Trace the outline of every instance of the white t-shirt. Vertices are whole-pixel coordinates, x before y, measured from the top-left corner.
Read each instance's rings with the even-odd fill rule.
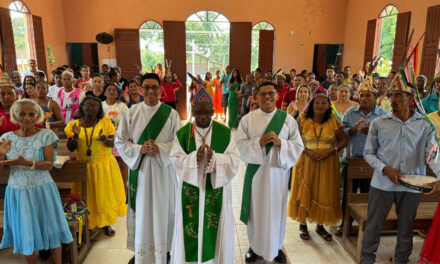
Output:
[[[106,101],[103,101],[102,104],[104,112],[108,118],[112,121],[116,128],[118,125],[120,120],[125,112],[126,110],[127,112],[128,108],[126,104],[119,101],[112,105],[108,105]]]
[[[57,97],[59,90],[63,87],[59,87],[55,85],[52,85],[51,87],[50,85],[47,96],[52,99],[57,101],[58,99]]]

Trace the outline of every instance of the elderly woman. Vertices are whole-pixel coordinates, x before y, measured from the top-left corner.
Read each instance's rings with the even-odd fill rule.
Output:
[[[43,120],[43,110],[34,100],[24,99],[15,102],[10,109],[12,122],[20,125],[20,129],[2,135],[0,139],[0,166],[11,166],[11,171],[5,196],[4,225],[4,234],[0,245],[0,249],[13,247],[13,253],[24,255],[27,263],[35,263],[34,251],[46,249],[51,249],[55,263],[61,264],[61,243],[71,243],[73,239],[66,220],[57,187],[49,173],[53,166],[54,152],[58,139],[54,132],[50,130],[34,127]],[[43,159],[41,159],[41,153],[43,153]]]
[[[347,138],[343,131],[341,122],[332,112],[330,100],[327,95],[327,91],[322,86],[318,86],[314,93],[314,97],[306,111],[300,114],[298,121],[298,125],[305,147],[304,151],[293,169],[293,176],[291,194],[288,204],[288,215],[292,218],[300,223],[300,238],[306,240],[310,239],[307,227],[306,221],[317,223],[316,231],[321,237],[327,241],[332,241],[332,235],[325,230],[323,225],[334,225],[341,219],[342,215],[340,199],[340,165],[337,153],[347,145]]]
[[[122,180],[121,173],[115,158],[112,154],[112,149],[114,145],[114,139],[115,129],[110,119],[104,117],[104,112],[100,100],[94,97],[88,96],[80,103],[78,115],[79,120],[75,120],[68,123],[65,129],[65,133],[68,138],[67,146],[70,151],[77,151],[77,155],[78,159],[88,161],[87,166],[87,185],[88,207],[90,214],[88,219],[90,228],[98,227],[104,229],[106,235],[111,236],[115,235],[115,232],[110,225],[115,224],[118,217],[122,217],[126,214],[127,208],[124,187]],[[73,184],[72,192],[80,192],[81,188],[80,184]]]
[[[72,120],[76,111],[78,110],[80,103],[85,96],[85,93],[80,89],[76,88],[75,89],[73,85],[74,77],[72,73],[68,71],[64,71],[62,75],[63,83],[63,88],[61,88],[57,94],[57,101],[61,107],[62,111],[63,118],[66,124]]]

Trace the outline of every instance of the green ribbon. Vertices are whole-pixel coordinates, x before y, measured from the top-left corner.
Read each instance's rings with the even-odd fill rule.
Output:
[[[199,203],[199,198],[200,192],[199,188],[183,181],[181,199],[184,240],[185,262],[197,262],[198,258]],[[218,229],[222,207],[222,203],[223,187],[215,189],[213,189],[211,181],[211,175],[207,173],[206,178],[205,206],[204,211],[202,249],[202,263],[215,258],[215,253]],[[217,153],[223,153],[229,144],[230,140],[230,129],[218,122],[212,121],[212,125],[211,148]],[[192,124],[188,123],[177,132],[177,137],[181,147],[188,154],[196,150],[195,138],[191,135],[192,131]]]
[[[242,200],[241,209],[240,219],[243,223],[247,225],[249,216],[250,208],[250,203],[252,188],[252,181],[255,174],[260,167],[260,164],[253,164],[249,163],[246,168],[245,175],[243,190],[243,196]],[[287,113],[278,109],[277,109],[275,113],[263,134],[264,135],[272,131],[277,135],[279,135],[284,123]],[[268,154],[272,147],[274,143],[270,143],[265,145],[266,155]]]
[[[156,140],[161,131],[169,117],[172,108],[165,104],[161,104],[160,106],[149,122],[144,129],[137,143],[138,145],[143,145],[145,141],[152,140]],[[136,198],[138,177],[139,173],[139,169],[146,154],[142,154],[137,170],[130,170],[129,181],[130,206],[134,212],[136,210]]]

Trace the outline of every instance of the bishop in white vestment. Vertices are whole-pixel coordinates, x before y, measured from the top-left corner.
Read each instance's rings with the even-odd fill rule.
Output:
[[[193,263],[216,264],[230,264],[234,262],[234,246],[235,228],[232,206],[232,190],[231,181],[238,171],[240,160],[233,135],[229,128],[211,119],[214,112],[211,99],[208,94],[202,86],[194,98],[193,115],[195,119],[195,124],[188,123],[178,131],[171,151],[170,158],[178,177],[178,189],[176,207],[175,225],[171,258],[173,264]]]

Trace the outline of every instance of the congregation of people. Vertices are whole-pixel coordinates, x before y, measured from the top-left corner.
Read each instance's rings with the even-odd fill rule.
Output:
[[[367,218],[361,250],[361,263],[375,263],[383,224],[394,203],[398,220],[397,240],[394,256],[395,263],[407,263],[413,250],[413,225],[421,194],[400,184],[399,179],[409,175],[426,175],[427,165],[440,178],[440,165],[433,150],[440,121],[439,101],[440,91],[440,73],[429,84],[425,75],[416,76],[416,87],[405,82],[400,70],[381,77],[370,65],[355,73],[349,65],[341,70],[330,64],[322,77],[311,71],[256,69],[245,75],[232,66],[195,76],[189,74],[189,85],[186,89],[186,76],[179,76],[167,65],[158,64],[153,71],[123,78],[123,69],[103,64],[101,73],[91,73],[90,66],[82,65],[78,73],[66,64],[47,74],[39,70],[36,61],[31,58],[27,72],[3,73],[0,82],[0,167],[10,167],[9,184],[0,186],[0,198],[4,199],[3,235],[0,249],[13,248],[14,254],[22,254],[28,263],[35,263],[35,252],[50,250],[55,263],[61,263],[61,244],[71,243],[73,239],[65,218],[60,193],[50,175],[60,139],[67,139],[67,148],[76,154],[78,160],[87,161],[87,192],[88,224],[90,229],[99,228],[106,236],[114,236],[116,232],[112,227],[119,217],[126,217],[128,234],[126,247],[135,253],[130,263],[234,263],[235,216],[246,224],[249,247],[245,257],[246,262],[252,263],[261,260],[288,263],[283,247],[287,216],[298,222],[299,237],[304,240],[312,239],[307,224],[316,223],[315,232],[327,243],[342,235],[347,192],[347,167],[349,158],[362,157],[374,170],[373,178],[354,181],[352,192],[369,193]],[[420,263],[440,263],[440,205],[429,230],[420,256]],[[234,215],[232,207],[232,181],[238,174],[240,163],[245,166],[240,215]],[[187,92],[190,98],[191,113],[188,122],[183,125],[177,109],[181,92]],[[440,196],[440,179],[427,185],[434,189],[427,195]],[[72,184],[72,193],[81,193],[80,184]],[[414,104],[420,104],[428,115],[421,113]]]

